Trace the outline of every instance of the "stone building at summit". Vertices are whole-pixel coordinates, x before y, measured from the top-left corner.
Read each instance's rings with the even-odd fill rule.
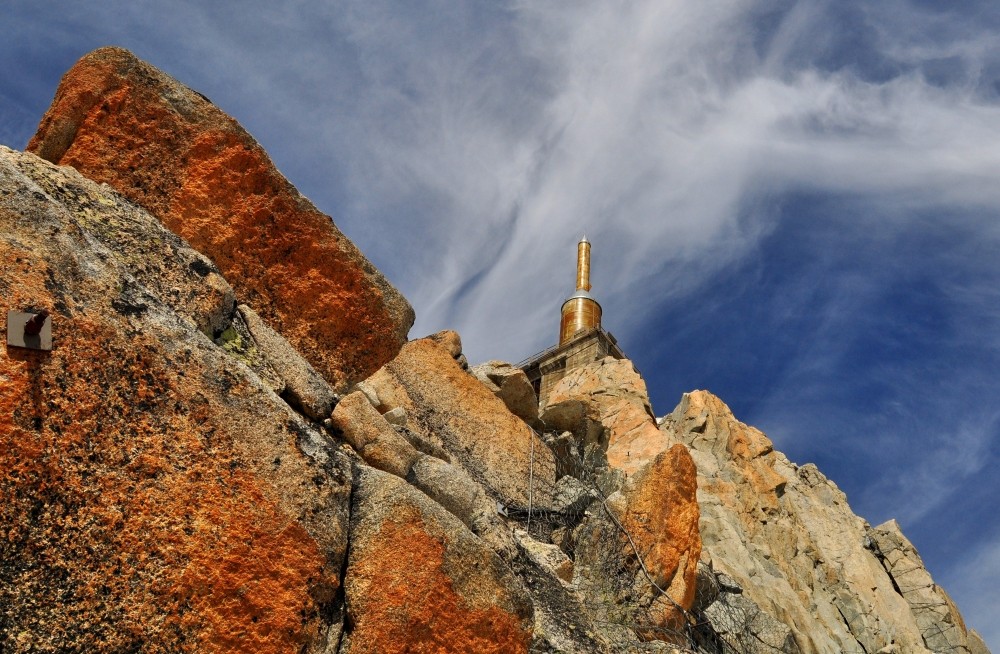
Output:
[[[517,364],[526,374],[534,389],[539,401],[543,406],[551,390],[569,371],[609,356],[619,359],[626,358],[615,337],[601,326],[602,308],[590,293],[590,258],[591,244],[585,235],[578,243],[577,260],[576,291],[562,304],[559,343]]]

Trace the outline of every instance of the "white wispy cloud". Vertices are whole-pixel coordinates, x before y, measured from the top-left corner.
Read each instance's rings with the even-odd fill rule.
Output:
[[[757,198],[800,188],[888,197],[897,203],[996,206],[1000,185],[988,183],[1000,166],[1000,108],[977,95],[974,84],[945,89],[925,81],[919,66],[928,60],[959,56],[971,69],[996,54],[986,33],[928,41],[919,37],[946,18],[913,10],[895,12],[890,29],[884,12],[851,5],[882,55],[897,61],[903,73],[882,81],[867,80],[853,69],[827,70],[809,58],[836,45],[825,27],[832,5],[825,2],[787,3],[770,17],[766,3],[680,1],[514,3],[496,8],[430,2],[417,7],[375,0],[330,6],[305,2],[293,12],[257,2],[243,11],[192,6],[155,14],[160,42],[186,32],[185,46],[163,65],[201,89],[252,109],[237,116],[267,145],[282,169],[319,202],[409,296],[419,313],[414,335],[446,327],[462,332],[471,358],[520,358],[555,338],[537,327],[554,321],[560,300],[571,291],[573,242],[586,231],[595,242],[595,294],[609,306],[637,306],[695,288],[716,268],[738,257],[772,226],[773,217],[750,209]],[[68,19],[118,33],[127,46],[143,20],[141,11],[122,5],[88,13],[75,8]],[[636,329],[644,315],[632,312],[619,328]]]
[[[761,58],[752,44],[755,3],[657,2],[618,4],[599,3],[526,10],[517,18],[524,49],[545,63],[552,90],[537,128],[520,136],[546,154],[544,162],[523,162],[533,179],[523,194],[479,198],[497,210],[484,223],[501,224],[516,205],[520,224],[511,237],[511,246],[477,284],[479,301],[456,318],[474,353],[483,351],[479,342],[497,346],[497,333],[513,333],[517,321],[543,319],[543,314],[524,316],[518,291],[543,285],[546,297],[558,297],[571,281],[571,266],[561,254],[583,230],[595,236],[595,258],[606,252],[604,270],[595,262],[599,296],[622,298],[623,305],[641,305],[645,295],[677,292],[664,287],[631,288],[631,281],[664,269],[669,262],[697,257],[712,246],[721,264],[751,245],[754,231],[736,228],[748,195],[799,188],[893,196],[896,200],[915,204],[996,205],[1000,190],[986,179],[1000,167],[1000,151],[991,145],[1000,137],[1000,108],[971,96],[930,86],[916,73],[876,83],[859,79],[849,71],[826,72],[802,67],[798,59],[786,66],[766,49]],[[499,343],[504,352],[541,345],[537,343]],[[809,22],[793,11],[786,32]],[[432,311],[417,326],[434,325],[437,319]],[[481,133],[463,145],[476,152]]]

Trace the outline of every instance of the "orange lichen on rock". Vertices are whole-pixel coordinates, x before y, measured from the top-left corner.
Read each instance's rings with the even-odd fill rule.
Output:
[[[240,297],[289,340],[332,385],[341,388],[374,372],[399,350],[413,321],[413,309],[342,233],[279,173],[261,147],[232,119],[206,99],[120,48],[102,48],[82,58],[64,77],[54,101],[28,148],[50,161],[73,166],[92,179],[107,183],[145,208],[215,262]]]
[[[0,262],[0,293],[7,308],[50,311],[54,346],[50,353],[7,346],[0,349],[0,543],[0,651],[288,652],[323,651],[345,556],[349,485],[331,460],[319,461],[299,450],[305,424],[245,368],[199,332],[196,321],[162,300],[158,286],[161,275],[177,284],[178,296],[210,282],[179,259],[165,258],[146,268],[132,256],[151,241],[177,255],[185,247],[150,217],[68,169],[58,169],[34,157],[0,148]]]
[[[481,609],[469,607],[464,599],[456,593],[452,581],[443,569],[445,544],[428,534],[419,513],[411,510],[398,514],[382,524],[377,536],[380,547],[372,551],[351,570],[358,592],[366,594],[369,609],[355,625],[352,637],[352,654],[368,652],[379,654],[466,652],[478,654],[505,654],[527,650],[525,635],[517,618],[494,606]]]
[[[596,622],[624,622],[643,639],[683,644],[688,625],[686,612],[692,609],[695,600],[697,568],[702,546],[699,528],[699,508],[696,497],[696,467],[684,445],[677,444],[659,454],[637,473],[628,476],[620,490],[608,495],[599,511],[592,507],[574,533],[574,554],[573,583],[583,595],[596,599],[583,605]]]
[[[701,541],[699,529],[699,507],[696,499],[697,471],[691,456],[684,445],[677,444],[657,455],[653,461],[628,480],[624,489],[625,509],[621,519],[622,525],[630,534],[647,570],[658,587],[666,592],[669,599],[658,597],[653,602],[654,622],[657,626],[675,628],[684,621],[676,606],[689,611],[695,599],[697,565],[701,554]]]
[[[0,362],[0,469],[6,470],[0,496],[6,535],[3,559],[18,563],[10,581],[35,595],[36,602],[69,594],[74,613],[88,615],[87,626],[69,621],[60,628],[72,631],[64,635],[96,649],[125,647],[131,642],[156,641],[178,645],[187,651],[226,652],[248,646],[255,652],[283,652],[300,647],[310,634],[304,633],[302,613],[317,610],[309,591],[327,574],[315,541],[260,492],[259,481],[240,469],[238,456],[223,442],[209,445],[214,425],[172,413],[176,405],[184,403],[183,395],[140,341],[122,349],[118,335],[76,317],[71,332],[59,333],[61,357],[15,352]],[[338,583],[335,576],[325,581],[331,595]],[[116,361],[104,371],[94,361]],[[54,633],[49,638],[54,646],[61,635]],[[19,598],[7,598],[12,609]]]
[[[528,651],[532,624],[532,606],[510,571],[487,545],[473,534],[457,519],[402,479],[362,466],[356,472],[351,534],[351,549],[345,580],[348,621],[342,654],[402,654],[407,652],[433,654],[514,654]]]

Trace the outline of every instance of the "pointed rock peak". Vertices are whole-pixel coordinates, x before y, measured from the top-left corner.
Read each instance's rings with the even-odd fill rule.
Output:
[[[280,174],[259,144],[234,120],[201,95],[123,49],[108,46],[86,55],[67,72],[28,149],[54,163],[72,166],[91,179],[109,184],[125,197],[144,207],[216,264],[242,302],[254,308],[270,327],[279,332],[339,391],[371,374],[398,352],[414,319],[412,307],[334,224]]]
[[[724,402],[709,391],[698,390],[683,394],[681,401],[671,414],[661,421],[661,430],[675,434],[681,440],[696,450],[711,450],[719,454],[724,451],[728,457],[740,459],[752,459],[773,451],[773,444],[767,436],[757,429],[740,422]]]
[[[683,395],[680,403],[675,412],[680,411],[685,416],[692,416],[704,413],[713,415],[722,418],[735,418],[732,411],[722,399],[707,390],[694,390]]]

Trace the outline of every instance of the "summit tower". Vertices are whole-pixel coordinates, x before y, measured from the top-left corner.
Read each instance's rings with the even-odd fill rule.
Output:
[[[578,244],[577,253],[577,273],[576,292],[562,304],[559,345],[564,345],[569,342],[580,332],[600,328],[602,308],[590,294],[590,253],[591,245],[585,235]]]
[[[584,236],[577,245],[576,291],[562,303],[558,344],[517,364],[527,375],[538,397],[540,404],[544,404],[551,388],[571,370],[608,356],[618,359],[626,358],[613,335],[601,327],[602,308],[590,293],[591,242]]]

